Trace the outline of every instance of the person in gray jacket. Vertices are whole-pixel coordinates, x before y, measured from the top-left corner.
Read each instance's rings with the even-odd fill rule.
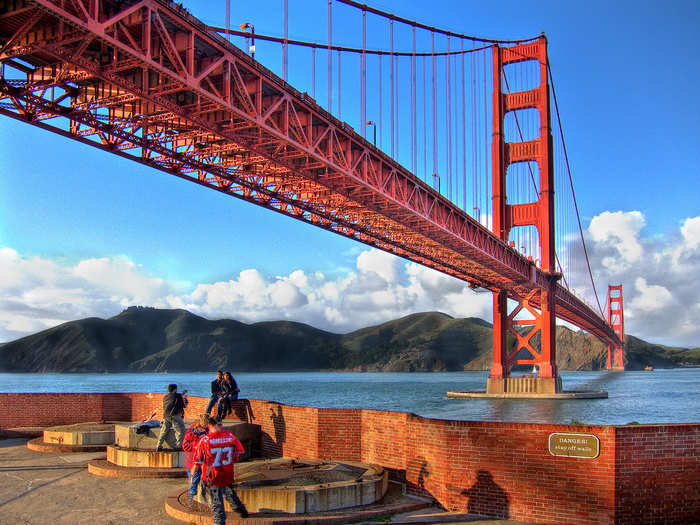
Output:
[[[185,430],[184,419],[184,411],[187,404],[187,401],[183,394],[177,393],[177,384],[168,384],[168,392],[163,399],[163,416],[161,424],[161,428],[157,444],[157,451],[162,451],[163,442],[168,438],[168,443],[175,450],[181,450]],[[169,434],[174,429],[176,443],[172,444]]]

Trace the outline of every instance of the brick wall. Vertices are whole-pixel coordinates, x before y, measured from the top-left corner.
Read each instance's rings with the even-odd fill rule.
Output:
[[[620,427],[616,428],[616,454],[615,511],[618,524],[656,523],[700,523],[700,425],[680,425],[652,425]]]
[[[539,523],[621,524],[634,523],[691,523],[700,516],[700,424],[617,427],[549,425],[438,420],[420,417],[409,413],[345,409],[322,409],[287,405],[265,400],[240,400],[233,405],[235,418],[261,425],[263,436],[262,453],[267,456],[349,459],[378,464],[389,470],[392,478],[406,484],[407,493],[432,497],[445,508]],[[0,428],[27,426],[46,426],[96,420],[141,420],[162,407],[162,394],[0,394]],[[548,453],[547,439],[552,432],[590,433],[600,438],[600,456],[594,459],[555,457]],[[209,398],[191,397],[186,416],[193,417],[204,411]]]

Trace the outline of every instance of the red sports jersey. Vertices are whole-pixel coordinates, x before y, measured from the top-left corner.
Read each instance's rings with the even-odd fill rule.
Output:
[[[226,487],[234,482],[234,464],[237,460],[239,455],[244,452],[243,446],[234,434],[224,429],[219,431],[202,436],[198,445],[198,452],[197,456],[201,459],[203,472],[202,473],[202,479],[215,486],[220,487]]]

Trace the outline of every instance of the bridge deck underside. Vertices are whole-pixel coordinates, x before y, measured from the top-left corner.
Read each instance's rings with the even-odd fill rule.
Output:
[[[550,277],[461,210],[317,105],[308,95],[300,93],[182,10],[157,0],[130,2],[79,0],[0,0],[0,58],[4,65],[0,88],[1,113],[284,214],[400,256],[490,290],[506,289],[512,298],[523,298],[534,289],[547,287]],[[556,284],[556,315],[610,342],[618,339],[604,320],[570,292]]]

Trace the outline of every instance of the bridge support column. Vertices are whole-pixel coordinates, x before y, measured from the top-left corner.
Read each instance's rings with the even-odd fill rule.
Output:
[[[618,285],[610,285],[608,288],[607,309],[607,320],[617,335],[621,342],[624,342],[624,326],[623,305],[622,284]],[[610,343],[608,345],[607,370],[616,370],[621,371],[625,370],[624,359],[624,349],[623,344],[618,345]]]
[[[535,226],[538,232],[540,248],[540,267],[549,274],[549,283],[532,288],[527,297],[515,299],[518,305],[508,314],[508,291],[494,292],[493,337],[493,363],[487,385],[487,394],[501,395],[516,394],[556,394],[562,390],[556,364],[556,346],[555,331],[556,325],[554,291],[560,274],[556,273],[554,247],[554,178],[547,59],[547,44],[544,36],[534,42],[508,47],[493,46],[493,126],[492,149],[492,188],[493,232],[504,242],[508,243],[510,232],[514,227]],[[536,161],[539,173],[537,188],[539,199],[533,202],[510,204],[507,198],[507,169],[511,164]],[[507,112],[536,108],[539,114],[540,134],[536,139],[525,142],[506,142],[504,135],[504,119]],[[539,61],[540,85],[532,90],[513,93],[503,93],[502,84],[504,66],[527,61]],[[537,376],[510,378],[510,370],[513,365],[524,365],[537,368]],[[515,345],[508,345],[508,334],[517,341]]]
[[[561,392],[562,386],[555,361],[555,322],[553,294],[550,290],[533,290],[526,298],[518,302],[517,306],[509,313],[507,307],[507,296],[505,292],[494,293],[494,324],[493,339],[494,345],[493,362],[490,375],[487,381],[487,394],[553,394]],[[510,377],[510,369],[514,364],[537,368],[537,375],[530,375],[519,377]],[[516,343],[511,346],[506,345],[508,334]]]

